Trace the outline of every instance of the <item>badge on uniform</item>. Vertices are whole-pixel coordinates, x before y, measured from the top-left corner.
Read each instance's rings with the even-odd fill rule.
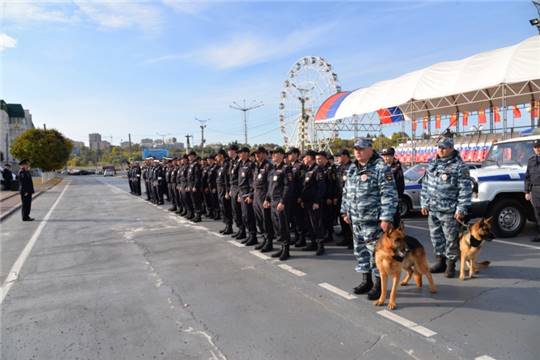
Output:
[[[262,174],[258,174],[257,178],[260,179],[262,178]]]
[[[389,182],[393,181],[393,176],[392,171],[388,171],[386,172],[385,173],[385,179]]]
[[[362,182],[363,181],[364,182],[368,180],[368,175],[366,174],[362,174],[360,178]]]
[[[448,175],[444,173],[441,175],[441,179],[444,181],[447,181],[448,177]]]
[[[273,181],[278,181],[278,177],[279,176],[275,175],[274,174]]]
[[[241,175],[243,177],[245,177],[245,172],[242,172]]]
[[[346,181],[347,180],[347,176],[345,175],[342,177],[343,181]]]

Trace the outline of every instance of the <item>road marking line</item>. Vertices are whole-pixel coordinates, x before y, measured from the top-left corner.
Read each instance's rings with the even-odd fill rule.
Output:
[[[19,256],[13,265],[0,290],[0,304],[2,304],[8,292],[18,278],[21,270],[31,251],[40,235],[48,221],[52,213],[60,201],[70,184],[71,183],[67,183],[65,187],[51,207],[37,228]]]
[[[291,273],[299,277],[302,277],[306,275],[307,274],[290,266],[286,264],[279,264],[278,267]]]
[[[540,247],[526,244],[522,244],[518,243],[505,241],[501,240],[491,240],[494,242],[511,245],[523,247],[530,248],[538,250],[540,250]]]
[[[228,243],[230,243],[235,246],[238,247],[243,247],[241,248],[246,247],[243,244],[239,243],[238,242],[233,240],[229,240]]]
[[[430,337],[436,335],[437,333],[418,324],[387,310],[383,310],[376,312],[380,315],[405,327],[410,329],[426,337]]]
[[[530,248],[538,250],[540,250],[540,247],[531,245],[518,243],[501,240],[493,240],[491,241],[503,244],[517,246],[521,247]],[[405,226],[413,229],[417,229],[427,231],[429,231],[429,228],[422,227],[405,224]]]
[[[406,223],[405,222],[405,227],[409,227],[409,228],[422,230],[427,231],[429,231],[429,228],[422,227],[418,226],[410,225]]]
[[[342,297],[348,300],[352,300],[357,298],[357,297],[347,292],[328,283],[320,283],[319,286]]]
[[[251,254],[264,260],[268,260],[272,259],[270,257],[259,252],[255,250],[251,251],[250,250],[250,255]]]
[[[495,360],[494,358],[488,355],[481,355],[483,356],[476,357],[475,360]]]

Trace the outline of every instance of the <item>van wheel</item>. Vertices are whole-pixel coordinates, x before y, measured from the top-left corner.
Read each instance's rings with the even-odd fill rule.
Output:
[[[523,229],[526,223],[526,219],[524,210],[522,206],[518,201],[511,199],[502,199],[493,206],[489,212],[489,216],[493,216],[492,224],[493,224],[492,232],[498,237],[504,237],[504,238],[517,236]]]

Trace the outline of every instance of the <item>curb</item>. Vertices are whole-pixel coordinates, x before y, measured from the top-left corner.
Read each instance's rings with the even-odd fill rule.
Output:
[[[22,207],[22,203],[20,203],[6,212],[1,214],[0,217],[0,222],[4,221],[7,218]],[[45,190],[39,191],[37,193],[33,194],[32,199],[33,200],[38,197],[42,194],[53,188],[63,182],[63,178],[62,181],[61,181],[49,188]],[[16,194],[12,196],[19,195],[20,194]]]
[[[2,199],[1,201],[4,201],[9,199],[15,196],[19,195],[19,192],[15,192],[15,193],[8,196]]]

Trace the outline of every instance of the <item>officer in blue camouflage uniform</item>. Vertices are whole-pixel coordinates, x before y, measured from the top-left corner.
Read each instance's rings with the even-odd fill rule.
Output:
[[[373,149],[371,139],[361,138],[354,144],[354,154],[357,161],[350,166],[343,191],[341,210],[342,217],[346,223],[352,224],[354,245],[354,251],[357,261],[356,271],[362,274],[362,283],[352,290],[357,294],[368,293],[368,299],[373,300],[379,298],[381,289],[380,279],[375,265],[374,254],[376,242],[382,233],[391,229],[393,218],[398,205],[398,198],[395,183],[390,169]],[[372,280],[372,271],[375,275],[375,281]]]
[[[537,230],[537,236],[531,241],[536,242],[540,242],[540,139],[538,139],[533,142],[534,155],[529,158],[526,171],[524,184],[525,186],[524,191],[526,200],[531,202],[535,213]]]
[[[460,227],[458,221],[463,221],[471,205],[472,193],[472,184],[468,167],[454,148],[453,141],[450,137],[442,137],[438,143],[437,156],[429,165],[422,180],[421,203],[421,210],[423,215],[428,215],[428,221],[431,239],[436,255],[436,263],[429,269],[433,273],[439,273],[446,272],[446,277],[451,278],[455,276],[455,269],[456,261],[459,255],[459,242],[458,238]]]

